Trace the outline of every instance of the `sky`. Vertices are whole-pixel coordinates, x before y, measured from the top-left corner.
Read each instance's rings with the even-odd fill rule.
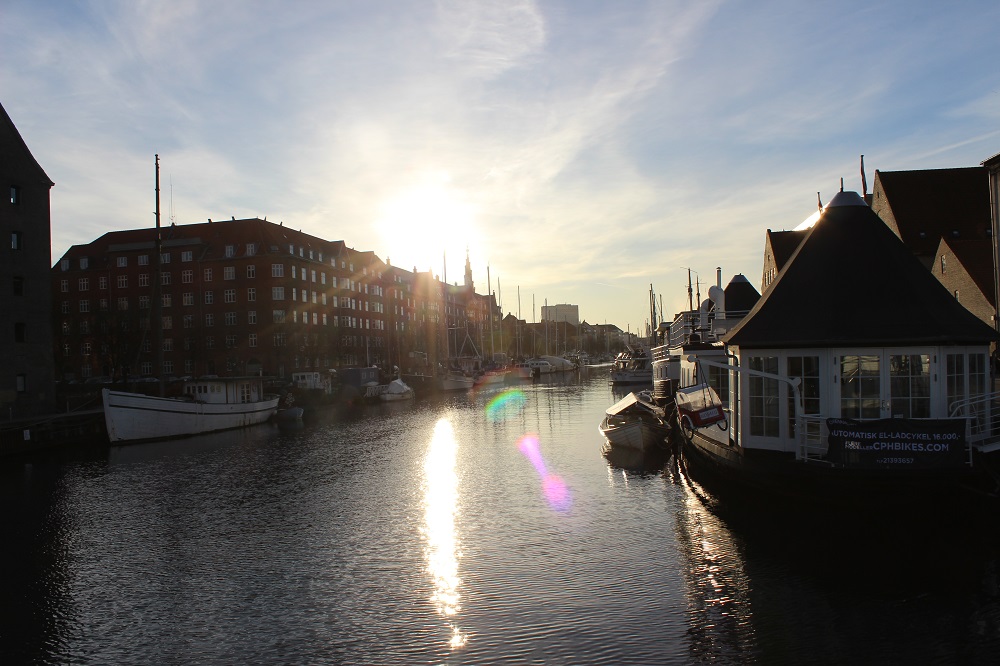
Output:
[[[478,293],[496,292],[504,312],[538,322],[542,304],[577,304],[582,319],[642,333],[650,319],[650,290],[669,320],[687,305],[688,268],[705,296],[721,267],[724,284],[741,272],[760,290],[766,230],[793,229],[841,188],[861,191],[861,154],[870,192],[875,171],[977,166],[1000,151],[1000,70],[997,63],[1000,4],[994,0],[946,3],[814,1],[611,0],[397,1],[110,0],[87,2],[0,0],[0,101],[51,180],[52,263],[72,245],[88,243],[106,232],[154,225],[154,153],[160,156],[162,220],[182,224],[257,216],[374,254],[400,268],[425,270],[461,283],[468,251]]]

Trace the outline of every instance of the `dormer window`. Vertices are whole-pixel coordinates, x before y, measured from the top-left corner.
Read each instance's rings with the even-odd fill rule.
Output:
[[[941,271],[942,275],[945,274],[946,270],[946,255],[942,255],[940,259]]]
[[[21,203],[20,189],[18,186],[12,185],[10,187],[10,203],[13,205],[17,205]]]

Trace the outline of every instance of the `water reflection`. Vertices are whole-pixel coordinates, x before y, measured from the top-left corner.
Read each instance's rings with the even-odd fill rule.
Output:
[[[462,632],[456,621],[457,615],[461,609],[460,580],[458,568],[460,553],[455,521],[459,494],[456,464],[457,443],[452,425],[447,419],[442,418],[436,423],[425,461],[423,487],[425,514],[425,531],[427,564],[434,588],[431,600],[437,611],[447,622],[452,631],[449,643],[453,649],[461,648],[466,644],[468,636]]]
[[[541,478],[543,494],[551,507],[559,511],[567,511],[571,505],[571,498],[565,482],[558,476],[550,474],[540,451],[538,435],[528,434],[520,438],[517,445],[519,450],[528,458]]]

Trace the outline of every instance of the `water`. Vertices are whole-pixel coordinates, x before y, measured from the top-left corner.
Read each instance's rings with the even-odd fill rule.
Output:
[[[684,473],[682,461],[667,457],[656,472],[631,472],[608,464],[597,427],[604,409],[615,401],[601,371],[579,377],[523,384],[499,403],[500,390],[368,407],[351,414],[332,414],[293,432],[269,426],[178,441],[123,447],[24,461],[1,461],[5,583],[0,608],[0,656],[4,663],[425,664],[951,663],[983,663],[995,660],[1000,641],[997,524],[956,520],[932,525],[881,518],[823,516],[717,496]]]

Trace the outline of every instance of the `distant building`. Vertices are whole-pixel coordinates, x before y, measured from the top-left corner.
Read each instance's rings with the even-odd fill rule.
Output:
[[[579,313],[579,306],[568,304],[559,304],[550,306],[541,306],[541,322],[566,322],[577,326],[580,324]]]
[[[0,263],[0,275],[5,286],[0,292],[0,309],[4,314],[3,332],[0,336],[0,355],[4,366],[0,376],[0,403],[4,417],[33,415],[55,411],[53,372],[50,293],[48,288],[51,240],[50,229],[50,189],[54,184],[34,158],[4,108],[0,106],[0,178],[8,188],[9,198],[0,205],[0,225],[11,240],[6,259]]]

